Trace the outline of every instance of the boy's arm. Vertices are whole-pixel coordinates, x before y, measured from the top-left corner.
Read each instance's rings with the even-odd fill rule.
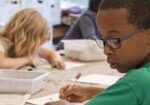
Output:
[[[72,102],[83,102],[87,100],[88,100],[94,96],[98,93],[104,90],[98,86],[88,85],[82,84],[78,84],[74,85],[71,89],[70,86],[73,84],[66,84],[68,85],[63,85],[65,86],[61,87],[59,92],[60,96],[58,96],[62,99]]]

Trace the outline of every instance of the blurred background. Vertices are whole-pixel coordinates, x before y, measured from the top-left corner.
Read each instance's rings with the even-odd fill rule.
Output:
[[[61,40],[75,20],[79,18],[83,12],[84,13],[88,8],[89,2],[89,0],[0,0],[0,30],[3,28],[10,18],[12,16],[18,11],[25,8],[34,8],[39,11],[44,18],[45,18],[49,26],[50,31],[52,40],[50,42],[51,46],[56,46],[59,41]],[[51,47],[49,45],[47,46]]]

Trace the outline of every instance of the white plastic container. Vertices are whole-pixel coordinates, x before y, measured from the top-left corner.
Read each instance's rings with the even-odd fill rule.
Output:
[[[61,41],[64,42],[64,46],[65,54],[66,56],[71,58],[76,59],[83,61],[92,61],[105,60],[106,58],[106,57],[103,52],[103,49],[99,48],[95,41],[93,40],[81,39],[83,40],[65,40]]]
[[[37,92],[43,88],[44,88],[48,80],[48,76],[49,74],[48,72],[34,71],[26,71],[10,70],[0,70],[0,93],[28,93],[32,94]]]

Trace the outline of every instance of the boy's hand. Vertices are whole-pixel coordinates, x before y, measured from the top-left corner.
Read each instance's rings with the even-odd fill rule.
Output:
[[[66,100],[72,102],[82,102],[87,100],[93,96],[93,92],[89,90],[92,90],[91,87],[84,85],[76,85],[78,84],[74,85],[71,89],[68,88],[72,85],[71,84],[67,84],[69,85],[66,85],[59,89],[61,90],[59,92],[60,96],[59,97],[64,100]]]

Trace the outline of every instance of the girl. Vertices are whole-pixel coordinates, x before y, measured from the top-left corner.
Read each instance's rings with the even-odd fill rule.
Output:
[[[25,66],[32,65],[36,66],[37,62],[39,59],[39,57],[43,58],[49,63],[53,66],[55,66],[58,68],[64,68],[64,64],[59,55],[53,51],[50,51],[46,49],[42,48],[40,48],[41,45],[46,42],[49,38],[48,26],[47,26],[46,22],[43,18],[36,10],[32,9],[24,9],[15,14],[10,20],[4,29],[1,33],[0,38],[0,69],[19,69]]]

